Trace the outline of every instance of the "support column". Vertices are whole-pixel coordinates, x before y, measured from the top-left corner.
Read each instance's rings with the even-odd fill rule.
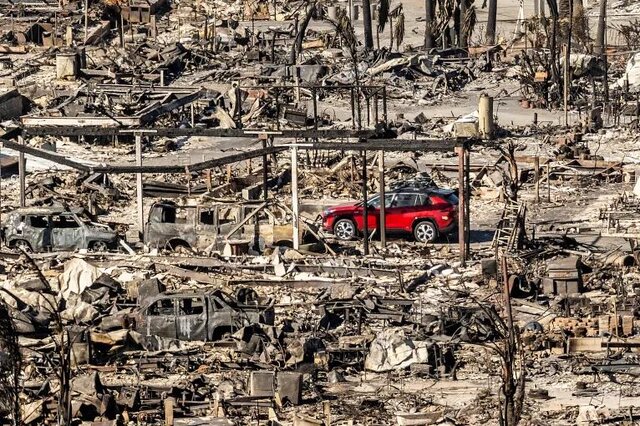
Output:
[[[298,147],[294,144],[291,149],[291,164],[292,172],[291,180],[292,200],[293,222],[293,233],[292,237],[293,243],[293,247],[295,250],[299,250],[299,211],[298,188],[298,164],[297,160],[298,154]]]
[[[26,194],[26,164],[25,155],[22,151],[19,154],[19,179],[20,199],[19,201],[20,207],[25,207],[26,203],[25,192]],[[18,136],[18,143],[21,145],[25,145],[25,142],[23,136]]]
[[[362,151],[362,161],[363,165],[362,172],[362,180],[363,210],[363,233],[364,255],[369,255],[369,243],[368,220],[368,206],[367,202],[368,198],[367,187],[367,166],[366,151]]]
[[[144,215],[143,194],[142,173],[136,173],[136,186],[137,208],[137,217],[138,221],[139,233],[140,240],[144,242]],[[140,134],[136,134],[135,137],[136,165],[141,168],[142,165],[142,142]]]
[[[465,187],[465,211],[464,209],[465,215],[465,260],[467,257],[468,253],[470,253],[470,210],[471,191],[470,182],[471,184],[470,175],[470,149],[465,149],[465,165],[464,169]]]
[[[379,190],[380,204],[379,228],[380,236],[380,245],[383,250],[386,246],[386,227],[385,186],[384,163],[384,150],[380,150],[378,153],[378,162],[379,182],[380,186]]]
[[[465,207],[466,203],[465,196],[465,176],[464,172],[465,168],[465,150],[464,146],[459,146],[455,148],[458,156],[458,195],[459,199],[458,206],[458,233],[460,257],[460,262],[464,267],[466,260],[465,228]]]

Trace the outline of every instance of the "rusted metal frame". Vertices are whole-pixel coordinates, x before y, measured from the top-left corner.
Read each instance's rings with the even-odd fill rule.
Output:
[[[252,218],[255,216],[269,204],[265,202],[266,203],[262,203],[258,206],[241,221],[225,235],[225,239],[227,240],[236,232],[243,226]]]
[[[144,109],[139,114],[141,122],[144,123],[152,122],[156,118],[177,108],[190,104],[198,99],[202,97],[203,92],[200,90],[180,98],[176,99],[165,104],[163,100],[159,101],[158,104],[150,106]],[[168,94],[166,99],[174,95]]]

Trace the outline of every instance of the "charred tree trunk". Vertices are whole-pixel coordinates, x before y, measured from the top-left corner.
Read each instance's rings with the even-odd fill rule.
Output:
[[[468,7],[467,0],[461,0],[460,2],[459,33],[459,47],[466,48],[468,45],[466,22]]]
[[[435,7],[435,0],[425,0],[425,47],[427,50],[435,47],[434,33]]]
[[[20,349],[14,324],[6,305],[0,300],[0,353],[2,356],[0,358],[0,417],[10,413],[12,420],[11,425],[21,425],[20,417],[19,388],[19,376],[21,368],[21,360]]]
[[[607,0],[600,0],[600,10],[598,22],[597,33],[596,49],[595,53],[600,56],[604,55],[605,49],[605,39],[606,25],[605,27],[606,20],[606,16]]]
[[[496,33],[497,11],[497,0],[489,0],[488,9],[488,19],[486,33],[486,43],[489,45],[494,45],[496,41]]]
[[[365,49],[373,49],[374,45],[373,41],[372,22],[371,11],[371,7],[370,0],[363,0],[362,5],[363,3],[363,15],[364,35]]]
[[[297,57],[302,51],[302,46],[310,21],[314,16],[316,12],[316,5],[314,2],[310,7],[304,19],[298,28],[295,41],[292,47],[290,58],[290,63],[295,65]]]

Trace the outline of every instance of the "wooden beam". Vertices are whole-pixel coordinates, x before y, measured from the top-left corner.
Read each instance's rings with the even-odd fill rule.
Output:
[[[151,127],[147,128],[125,127],[127,126],[140,126],[140,117],[115,117],[111,119],[107,117],[43,117],[23,116],[21,120],[24,131],[30,135],[51,136],[110,136],[122,134],[130,134],[143,130],[147,132],[153,131],[156,136],[176,137],[181,136],[239,137],[255,139],[260,134],[268,134],[281,138],[318,139],[369,138],[375,135],[375,131],[371,130],[333,129],[287,129],[271,132],[260,129],[233,129],[211,128],[171,128]],[[122,127],[117,127],[116,120],[122,123]]]
[[[58,154],[24,145],[11,141],[0,139],[0,142],[6,147],[35,157],[49,160],[84,172],[97,173],[111,173],[115,174],[130,173],[184,173],[186,166],[191,171],[197,172],[253,158],[286,150],[288,148],[283,146],[269,147],[266,150],[262,149],[231,155],[189,165],[149,166],[126,165],[122,166],[118,165],[102,165],[96,166],[83,164]]]

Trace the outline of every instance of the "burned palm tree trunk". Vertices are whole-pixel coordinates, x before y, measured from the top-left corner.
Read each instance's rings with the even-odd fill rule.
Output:
[[[558,52],[558,28],[559,14],[558,5],[556,0],[547,0],[550,10],[552,21],[552,31],[550,47],[551,61],[551,68],[552,78],[555,83],[559,82]]]
[[[494,45],[496,41],[496,33],[497,11],[497,0],[489,0],[488,9],[488,19],[486,33],[486,43],[489,45]]]
[[[363,17],[365,45],[365,49],[373,49],[374,46],[373,41],[372,22],[371,11],[371,7],[370,0],[363,0]]]
[[[21,424],[20,419],[19,391],[19,373],[21,369],[21,357],[18,344],[16,331],[8,310],[5,304],[0,301],[0,417],[8,418],[8,414],[11,416],[13,425],[17,425]]]
[[[604,55],[605,49],[605,33],[606,29],[605,25],[606,21],[606,16],[607,0],[600,0],[600,10],[598,22],[597,33],[596,49],[595,53],[600,56]]]
[[[468,40],[467,36],[468,30],[467,25],[467,15],[468,7],[467,0],[461,0],[460,3],[460,9],[459,7],[460,13],[459,18],[460,20],[458,40],[459,40],[459,47],[464,48],[468,47]]]
[[[306,33],[308,27],[311,19],[315,16],[317,9],[316,5],[317,4],[313,3],[308,10],[306,15],[304,19],[300,25],[297,29],[296,37],[292,47],[290,58],[290,63],[295,64],[298,56],[302,51],[302,46]]]
[[[434,31],[435,11],[435,0],[425,0],[425,48],[428,49],[435,47]]]

